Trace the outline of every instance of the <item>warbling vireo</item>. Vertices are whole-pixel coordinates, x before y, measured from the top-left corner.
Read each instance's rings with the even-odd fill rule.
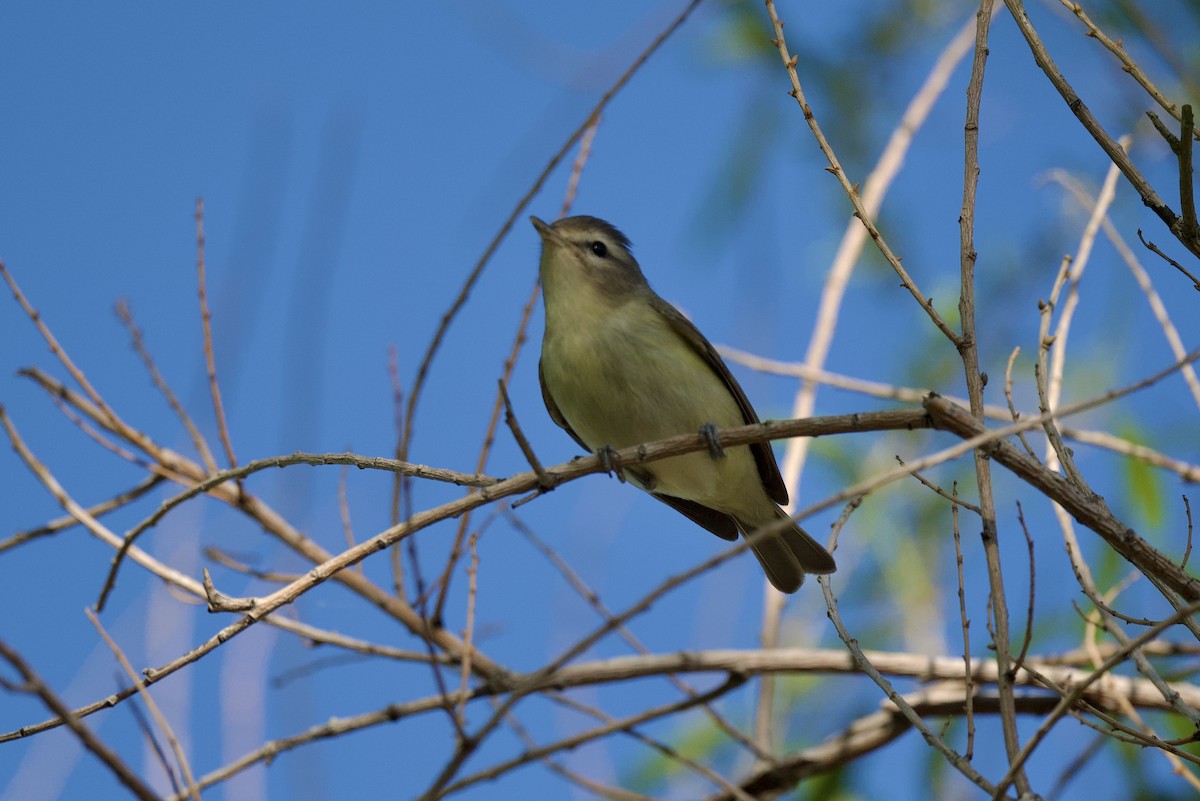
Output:
[[[733,540],[787,516],[779,507],[789,499],[769,442],[721,450],[715,440],[715,429],[759,422],[753,407],[717,352],[692,323],[651,289],[630,249],[630,241],[612,225],[595,217],[575,216],[548,225],[536,217],[530,218],[542,241],[540,275],[545,307],[545,327],[539,371],[544,401],[553,420],[590,452],[627,447],[697,430],[713,439],[713,449],[660,460],[623,471],[632,482],[722,539]],[[749,540],[771,584],[787,594],[798,590],[805,573],[827,574],[837,569],[832,555],[794,523]]]

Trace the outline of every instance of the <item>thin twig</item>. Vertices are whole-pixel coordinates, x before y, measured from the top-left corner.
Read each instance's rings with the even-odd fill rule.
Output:
[[[536,278],[529,296],[522,310],[509,354],[503,366],[499,383],[502,390],[511,377],[518,357],[526,340],[527,327],[539,296],[539,286]],[[459,520],[451,550],[438,580],[439,592],[435,608],[435,619],[440,619],[449,593],[453,572],[462,551],[462,544],[471,520],[469,512]],[[476,462],[476,470],[481,473],[486,469],[494,442],[495,432],[504,400],[498,391],[485,432],[484,441]],[[540,471],[540,463],[534,471]]]
[[[478,473],[486,470],[491,453],[502,404],[507,413],[511,428],[515,420],[505,389],[512,376],[519,356],[527,340],[528,327],[540,292],[539,279],[535,277],[531,291],[522,309],[508,356],[503,365],[499,381],[500,389],[495,398],[476,465]],[[566,214],[572,203],[584,168],[590,157],[592,144],[601,119],[597,115],[583,133],[578,154],[574,160],[561,213]],[[440,586],[438,599],[435,608],[435,619],[440,619],[447,599],[455,565],[460,557],[463,539],[472,519],[469,512],[460,519],[451,551],[439,580]],[[516,439],[536,472],[541,473],[541,467],[532,453],[532,449],[522,435]],[[547,482],[545,489],[553,487]]]
[[[1004,0],[1021,33],[1026,40],[1037,64],[1047,76],[1070,110],[1132,185],[1141,197],[1144,203],[1161,219],[1176,238],[1194,254],[1200,257],[1200,241],[1196,237],[1184,238],[1181,219],[1158,194],[1120,146],[1105,130],[1067,80],[1050,55],[1033,25],[1025,9],[1023,0]]]
[[[553,565],[577,594],[605,621],[612,620],[615,616],[602,601],[597,592],[587,584],[556,551],[547,544],[509,508],[504,511],[505,517],[513,528]],[[721,715],[710,705],[706,704],[701,707],[713,723],[735,742],[748,750],[757,760],[766,761],[770,759],[770,754],[758,750],[757,744],[747,737]],[[615,630],[638,654],[647,655],[651,652],[632,632],[628,627],[621,625]],[[695,697],[699,692],[673,674],[667,674],[666,678],[687,697]]]
[[[1065,766],[1046,797],[1052,801],[1060,797],[1069,782],[1082,773],[1087,764],[1099,753],[1108,740],[1106,736],[1096,736],[1081,753],[1071,760]]]
[[[255,596],[235,597],[222,592],[217,589],[207,568],[202,568],[202,583],[205,593],[208,611],[213,612],[246,612],[251,611],[258,605],[258,600]]]
[[[339,473],[337,492],[338,509],[344,537],[347,547],[351,547],[356,543],[347,494],[347,480],[350,466],[344,465]],[[360,564],[356,568],[361,574],[364,565]]]
[[[23,368],[18,370],[18,376],[30,378],[50,394],[52,403],[66,418],[90,439],[104,449],[130,464],[164,478],[175,478],[170,471],[145,456],[137,454],[113,441],[105,432],[129,440],[129,431],[110,427],[112,423],[102,416],[98,408],[89,404],[95,415],[80,414],[77,410],[82,408],[70,398],[72,391],[49,379],[36,368]],[[134,443],[140,446],[148,439]]]
[[[165,737],[174,756],[189,795],[196,801],[200,801],[199,790],[184,751],[168,720],[119,646],[108,633],[90,608],[83,611],[111,651],[147,708]]]
[[[467,738],[465,722],[459,718],[456,707],[450,697],[450,691],[440,663],[433,658],[438,654],[432,637],[421,637],[422,644],[426,647],[429,658],[428,663],[437,690],[442,700],[441,707],[451,721],[456,741],[460,746]],[[413,604],[422,620],[427,621],[431,627],[443,628],[440,619],[431,619],[428,610],[428,594],[417,552],[416,537],[408,537],[405,543],[408,549],[416,599]],[[410,508],[405,518],[408,523],[413,520],[413,514]],[[406,498],[411,504],[411,494],[406,494]],[[464,642],[464,649],[468,647]]]
[[[1193,181],[1193,157],[1195,126],[1192,106],[1186,103],[1182,107],[1180,146],[1178,156],[1179,164],[1181,207],[1183,221],[1183,230],[1185,238],[1192,240],[1200,238],[1200,223],[1197,219]]]
[[[153,756],[155,760],[164,772],[170,784],[172,793],[176,796],[182,797],[182,791],[177,773],[170,762],[167,754],[164,750],[159,737],[155,735],[151,723],[139,707],[135,704],[130,704],[128,708],[130,714]]]
[[[854,208],[854,212],[884,257],[899,277],[903,285],[923,309],[938,329],[957,347],[960,339],[935,309],[932,303],[920,290],[886,242],[873,221],[874,215],[869,213],[856,186],[852,185],[832,148],[829,144],[805,98],[795,67],[798,59],[789,52],[783,33],[783,25],[776,12],[774,0],[766,0],[766,5],[774,31],[772,43],[777,49],[788,73],[792,87],[789,93],[798,103],[805,118],[830,166],[829,171],[836,177]]]
[[[158,801],[158,796],[125,763],[122,759],[98,738],[62,700],[42,680],[17,652],[0,639],[0,654],[20,675],[24,683],[23,690],[39,697],[45,706],[49,709],[74,733],[84,747],[100,759],[121,783],[142,801]]]
[[[1200,465],[1188,463],[1168,456],[1143,445],[1131,442],[1103,431],[1087,431],[1063,426],[1060,430],[1063,437],[1082,443],[1093,445],[1140,461],[1146,464],[1168,470],[1179,476],[1182,481],[1190,483],[1200,483]]]
[[[1021,649],[1014,663],[1014,671],[1019,670],[1026,660],[1032,642],[1034,622],[1036,565],[1033,541],[1023,514],[1023,510],[1019,501],[1017,501],[1018,520],[1025,538],[1029,563],[1029,589],[1026,622]]]
[[[80,368],[75,365],[43,320],[40,314],[28,301],[13,277],[9,272],[2,261],[0,261],[0,273],[6,281],[15,299],[35,326],[53,354],[100,412],[106,420],[114,425],[124,425],[91,384]]]
[[[415,413],[429,370],[449,327],[465,303],[475,284],[494,253],[533,198],[538,194],[549,177],[578,141],[595,123],[600,114],[643,65],[686,20],[699,4],[701,0],[691,0],[683,10],[650,44],[599,100],[585,119],[551,158],[525,195],[520,199],[487,248],[465,279],[458,295],[442,318],[419,366],[407,403],[398,458],[406,459],[413,435]]]
[[[470,650],[474,639],[478,582],[479,559],[477,546],[479,533],[474,531],[469,538],[468,547],[470,554],[470,561],[467,568],[468,582],[466,621],[462,639],[467,648],[461,667],[460,676],[460,694],[463,700],[456,708],[461,730],[465,731],[466,719],[465,715],[466,693],[470,685]]]
[[[884,199],[902,164],[915,136],[926,120],[937,99],[943,94],[952,74],[970,48],[974,24],[968,21],[940,53],[919,89],[913,96],[864,183],[861,195],[861,214],[848,221],[823,286],[803,364],[797,366],[807,372],[794,398],[791,414],[793,418],[809,417],[814,411],[818,381],[827,374],[821,369],[827,360],[848,285],[871,228],[867,221],[877,218]],[[787,443],[780,470],[791,497],[787,510],[792,511],[800,492],[800,479],[808,452],[809,440],[796,439]],[[755,739],[760,752],[770,752],[775,685],[772,676],[761,683],[755,714]],[[764,608],[760,639],[765,647],[777,645],[785,598],[764,582]],[[809,120],[823,148],[827,147],[814,118]],[[798,77],[794,76],[794,63],[785,57],[789,73],[798,84]],[[782,25],[780,21],[776,34],[782,47]],[[909,399],[916,403],[926,393],[922,392]]]
[[[1095,709],[1085,701],[1081,701],[1079,705],[1080,709],[1099,719],[1103,725],[1091,722],[1078,711],[1072,710],[1071,715],[1087,726],[1119,742],[1131,744],[1141,748],[1153,748],[1163,755],[1171,765],[1175,774],[1181,776],[1195,790],[1200,790],[1200,779],[1184,765],[1184,761],[1200,766],[1200,757],[1178,747],[1177,745],[1195,743],[1195,736],[1170,741],[1159,738],[1135,710],[1122,706],[1122,713],[1130,717],[1140,728],[1128,725],[1114,715]]]
[[[946,758],[963,776],[986,792],[995,794],[995,786],[974,768],[970,761],[952,749],[944,740],[925,724],[921,717],[872,663],[871,659],[862,651],[856,639],[849,634],[840,617],[837,606],[837,600],[832,591],[830,579],[826,576],[819,576],[818,580],[822,588],[826,602],[827,614],[858,668],[868,675],[897,707],[911,725],[918,730],[926,741]]]
[[[976,16],[976,30],[972,68],[967,90],[967,106],[964,127],[965,152],[964,161],[963,196],[960,217],[960,284],[959,307],[962,335],[955,343],[961,356],[972,416],[981,421],[985,418],[983,400],[984,380],[980,365],[976,322],[975,269],[977,258],[974,239],[974,219],[980,169],[978,153],[980,111],[988,49],[988,38],[995,0],[981,0]],[[1000,680],[998,684],[1003,739],[1010,764],[1020,749],[1014,695],[1010,681],[1013,671],[1007,600],[999,544],[999,534],[989,459],[983,450],[975,450],[973,456],[981,513],[981,536],[986,562],[991,602],[991,623],[994,627],[994,645]],[[1015,783],[1019,796],[1028,795],[1031,788],[1024,770],[1016,770]]]
[[[922,476],[919,472],[915,471],[910,474],[914,478],[927,488],[949,501],[953,504],[970,510],[977,514],[981,514],[980,508],[976,505],[963,500],[957,496],[957,492],[949,493],[940,487],[934,484]],[[905,466],[905,462],[899,455],[895,455],[896,462],[901,466]]]
[[[285,584],[295,580],[300,573],[256,569],[215,547],[206,547],[203,555],[208,559],[232,571],[264,581],[280,584]]]
[[[1009,411],[1010,419],[1014,422],[1020,419],[1020,413],[1016,410],[1012,392],[1013,386],[1013,370],[1015,362],[1020,352],[1020,347],[1016,346],[1011,352],[1006,365],[1004,391]],[[1017,436],[1028,454],[1036,459],[1036,454],[1025,437],[1024,433]]]
[[[1119,553],[1148,575],[1153,575],[1188,600],[1200,599],[1200,581],[1181,571],[1175,563],[1136,535],[1134,531],[1113,516],[1100,496],[1089,490],[1065,479],[1000,439],[988,439],[987,450],[991,456],[1048,497],[1067,508],[1072,515],[1098,534]],[[937,398],[931,398],[924,407],[933,415],[938,426],[944,426],[966,439],[963,444],[982,441],[988,431],[977,420]],[[1071,403],[1053,415],[1047,413],[1034,418],[1040,421],[1062,416],[1064,409],[1079,406]],[[1010,434],[1019,428],[1025,427],[1024,423],[1004,428]],[[1153,382],[1162,377],[1162,373],[1138,383]],[[1191,355],[1191,359],[1200,358],[1199,351]],[[1179,368],[1177,363],[1170,372]]]
[[[533,750],[425,794],[421,799],[434,799],[443,797],[480,782],[492,779],[522,765],[560,751],[572,749],[615,732],[631,730],[634,726],[683,711],[700,703],[708,702],[727,694],[745,682],[745,678],[735,673],[729,675],[725,681],[712,690],[693,699],[689,698],[650,709],[562,739],[557,742]],[[741,793],[741,801],[754,801],[748,795]]]
[[[1124,48],[1119,40],[1115,41],[1106,35],[1099,27],[1084,11],[1080,4],[1074,0],[1059,0],[1062,4],[1076,16],[1088,29],[1087,36],[1096,39],[1121,62],[1123,71],[1127,73],[1169,114],[1179,120],[1181,116],[1179,106],[1170,100],[1150,79]]]
[[[217,473],[218,467],[207,442],[159,370],[145,343],[142,332],[138,326],[127,301],[121,299],[116,303],[115,311],[129,333],[133,347],[143,362],[153,382],[165,399],[172,410],[183,424],[209,473]]]
[[[238,496],[245,495],[240,482],[247,476],[267,469],[297,464],[321,465],[326,464],[353,465],[360,468],[392,471],[399,475],[431,479],[469,486],[487,486],[496,484],[499,480],[490,477],[458,473],[376,457],[364,457],[353,454],[312,454],[296,453],[292,455],[255,460],[241,466],[228,469],[199,481],[161,504],[155,512],[140,522],[125,535],[123,547],[115,554],[97,602],[97,611],[102,611],[113,588],[122,562],[129,549],[141,535],[154,526],[170,511],[192,498],[210,491],[229,481],[238,482]]]
[[[1185,570],[1192,549],[1193,537],[1193,523],[1189,500],[1187,494],[1181,496],[1184,504],[1187,524],[1187,532],[1186,545],[1184,553],[1180,563],[1180,568]]]
[[[1042,336],[1042,352],[1052,343],[1054,348],[1049,366],[1047,395],[1045,408],[1052,409],[1059,403],[1062,393],[1067,345],[1074,315],[1079,303],[1079,286],[1090,258],[1100,227],[1115,199],[1118,170],[1113,164],[1107,171],[1101,190],[1082,233],[1068,275],[1066,298],[1059,311],[1056,295],[1052,293],[1048,308],[1059,312],[1059,318],[1052,337]],[[1130,142],[1129,136],[1122,136],[1118,143],[1123,152]],[[1057,466],[1049,462],[1052,469]]]
[[[98,518],[107,513],[132,503],[163,482],[165,478],[159,475],[149,475],[135,486],[103,502],[87,508],[87,512],[94,517]],[[78,520],[68,515],[51,521],[42,526],[26,531],[16,533],[7,539],[0,541],[0,553],[26,542],[42,537],[54,534],[79,524]]]
[[[1200,292],[1200,278],[1198,278],[1186,268],[1178,262],[1167,255],[1154,242],[1146,240],[1140,228],[1137,231],[1139,239],[1146,248],[1150,250],[1173,266],[1187,277],[1193,284],[1193,288]]]
[[[548,483],[549,480],[539,459],[524,434],[517,419],[510,399],[504,381],[499,381],[499,393],[502,399],[505,412],[505,421],[519,447],[533,471],[540,477],[545,477]]]
[[[781,648],[769,650],[719,650],[620,657],[570,666],[545,676],[531,692],[593,686],[676,673],[760,675],[766,673],[857,675],[863,670],[846,649]],[[349,717],[341,717],[278,740],[270,741],[198,781],[203,790],[248,768],[306,744],[435,711],[443,705],[442,697],[434,695]],[[939,710],[930,714],[956,714],[963,709],[964,662],[959,658],[931,657],[925,654],[863,651],[868,662],[884,675],[926,681],[954,683],[955,695],[938,701]],[[1081,698],[1095,705],[1110,706],[1115,695],[1128,698],[1137,706],[1160,711],[1170,708],[1153,686],[1145,680],[1110,674],[1102,683],[1087,686]],[[1093,672],[1031,657],[1015,681],[1026,687],[1072,687],[1086,680]],[[972,679],[977,685],[996,683],[995,661],[983,660],[972,663]],[[1022,696],[1023,711],[1046,713],[1053,698]],[[1186,703],[1200,705],[1200,686],[1179,683],[1176,687]],[[503,690],[491,684],[472,688],[469,700],[492,698]],[[975,701],[978,712],[996,712],[994,700],[980,694],[977,688]],[[826,739],[829,768],[843,763],[835,758],[836,735]],[[930,690],[910,702],[914,708],[921,709]],[[796,754],[780,760],[780,767],[795,763]],[[531,675],[516,678],[517,685],[523,685]],[[451,700],[460,702],[456,693]]]
[[[999,797],[1019,773],[1022,767],[1041,741],[1048,735],[1051,728],[1084,694],[1089,687],[1106,675],[1129,655],[1133,654],[1140,645],[1153,639],[1166,629],[1200,609],[1200,601],[1196,601],[1180,610],[1166,620],[1125,644],[1082,681],[1070,687],[1062,696],[1055,708],[1024,745],[1005,776],[996,787],[993,793],[993,798]]]
[[[738,801],[758,801],[733,784],[720,773],[705,764],[682,753],[679,749],[645,734],[636,728],[629,727],[621,729],[620,733],[648,747],[667,759],[701,776],[733,796]],[[552,692],[546,696],[563,704],[568,708],[610,725],[615,722],[614,718],[601,710],[568,697],[564,693]],[[710,706],[717,697],[711,691],[688,699],[704,706]],[[737,684],[727,683],[718,689],[725,693],[731,692],[745,682],[746,678],[737,674],[729,674],[731,679],[737,675]]]
[[[341,572],[344,568],[434,522],[502,497],[527,492],[536,486],[536,475],[524,474],[481,490],[478,497],[461,499],[417,515],[405,525],[387,530],[379,535],[319,564],[298,582],[262,599],[251,615],[222,631],[198,648],[158,670],[148,672],[151,679],[163,676],[204,656],[223,642],[308,590],[335,575],[361,593],[367,589]],[[722,432],[722,441],[731,446],[778,436],[826,434],[838,431],[872,430],[881,427],[920,427],[926,424],[924,414],[866,414],[779,423],[773,422]],[[651,447],[632,447],[617,455],[623,464],[633,464],[706,448],[704,440],[694,435],[685,435]],[[936,460],[953,458],[982,444],[1043,423],[1039,416],[994,432],[980,432],[977,436],[915,465],[916,469],[924,469]],[[1096,406],[1149,385],[1170,371],[1165,372],[1083,403],[1066,406],[1056,412],[1060,416]],[[565,480],[604,469],[597,457],[587,457],[550,470]],[[381,607],[416,630],[421,630],[421,622],[412,620],[389,596],[370,595]],[[437,629],[429,635],[441,637],[440,646],[452,653],[461,653],[461,645],[450,639],[448,633]],[[908,474],[903,470],[872,480],[877,487]],[[934,405],[942,420],[962,429],[955,417]],[[1089,498],[1082,515],[1095,519],[1094,502]],[[1002,443],[998,443],[993,452],[1007,458]],[[86,408],[86,401],[68,394],[81,408]],[[472,662],[478,667],[483,665],[482,655],[475,655]],[[701,566],[696,573],[685,574],[677,580],[683,581],[709,566]],[[488,674],[499,677],[496,666],[492,664]],[[860,494],[870,487],[856,487],[854,494]],[[1047,486],[1051,492],[1058,492],[1057,486],[1052,483]],[[316,553],[307,543],[305,553]],[[651,604],[658,595],[652,595],[645,603]],[[1029,470],[1015,461],[1018,468]]]
[[[1150,277],[1139,261],[1135,253],[1107,214],[1102,218],[1102,227],[1107,237],[1129,269],[1135,281],[1146,297],[1148,305],[1176,358],[1181,358],[1186,352],[1182,339]],[[1067,188],[1082,206],[1089,209],[1095,208],[1097,202],[1078,180],[1064,170],[1052,170],[1049,174],[1051,178]],[[1200,381],[1194,369],[1189,366],[1183,370],[1182,375],[1192,394],[1194,401],[1200,409]]]
[[[198,293],[203,335],[205,362],[211,396],[220,438],[229,467],[236,467],[237,465],[228,428],[217,377],[212,335],[211,316],[207,300],[206,268],[205,261],[204,207],[202,198],[197,198],[195,209]]]
[[[396,435],[396,452],[398,456],[405,438],[404,431],[404,392],[399,373],[399,352],[395,344],[389,344],[388,350],[387,370],[392,392],[392,405]],[[389,554],[392,571],[393,592],[397,598],[406,598],[402,550],[397,547],[392,549]],[[408,490],[407,479],[403,476],[396,476],[393,480],[393,489],[391,499],[390,520],[394,524],[399,523],[401,498],[411,498]]]
[[[1195,131],[1195,123],[1191,104],[1183,104],[1180,116],[1181,132],[1178,138],[1169,132],[1153,112],[1147,112],[1159,132],[1167,141],[1178,161],[1179,185],[1181,208],[1181,227],[1182,237],[1186,240],[1194,240],[1200,237],[1200,225],[1197,221],[1193,183],[1193,150]]]
[[[955,550],[958,600],[963,642],[963,654],[965,685],[964,695],[965,699],[965,713],[967,733],[967,742],[963,757],[969,761],[973,759],[975,738],[974,698],[975,694],[972,671],[972,658],[969,633],[970,621],[968,617],[965,597],[964,562],[961,541],[958,504],[951,504],[951,510],[953,539]],[[952,485],[952,497],[958,499],[957,480]]]
[[[959,397],[935,387],[910,387],[863,379],[819,369],[813,369],[804,363],[778,360],[764,357],[721,344],[716,348],[725,359],[754,370],[776,375],[798,378],[804,381],[854,392],[869,397],[911,403],[919,403],[934,389],[959,405],[970,405],[966,397]],[[987,417],[998,420],[1011,420],[1011,416],[1005,406],[987,405],[985,409]],[[796,413],[792,417],[807,417],[810,412]]]

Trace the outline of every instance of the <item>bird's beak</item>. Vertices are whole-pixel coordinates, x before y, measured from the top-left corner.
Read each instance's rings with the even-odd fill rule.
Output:
[[[546,243],[565,244],[565,240],[549,225],[539,218],[531,215],[530,220],[543,242]]]

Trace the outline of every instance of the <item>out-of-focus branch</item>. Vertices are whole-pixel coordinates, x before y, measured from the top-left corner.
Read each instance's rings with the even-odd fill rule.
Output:
[[[985,451],[994,459],[1063,507],[1078,521],[1101,536],[1110,546],[1143,572],[1155,576],[1189,602],[1200,600],[1200,580],[1191,577],[1174,561],[1153,547],[1113,515],[1102,498],[1085,487],[1079,487],[1003,440],[997,440],[985,446]],[[965,438],[974,438],[987,433],[984,425],[966,412],[938,397],[930,397],[924,404],[937,426]]]
[[[1135,166],[1116,140],[1109,135],[1067,80],[1049,53],[1033,25],[1025,9],[1023,0],[1004,0],[1030,48],[1036,62],[1062,97],[1071,111],[1138,192],[1144,203],[1161,219],[1176,238],[1196,256],[1200,258],[1200,239],[1195,236],[1187,236],[1183,226],[1183,219],[1172,210]]]
[[[129,490],[118,494],[107,500],[87,508],[88,514],[98,518],[106,513],[130,504],[163,482],[165,478],[158,475],[150,475]],[[19,532],[0,542],[0,553],[23,543],[42,537],[54,534],[79,524],[78,520],[72,516],[68,515],[56,519],[36,528]]]
[[[237,467],[237,461],[233,450],[217,375],[211,323],[211,312],[208,306],[205,255],[204,206],[202,198],[197,198],[194,216],[196,228],[196,258],[198,289],[198,299],[201,316],[205,363],[212,403],[218,427],[219,437],[227,459],[229,467]]]
[[[1122,70],[1129,74],[1154,100],[1160,107],[1177,120],[1182,120],[1180,107],[1172,101],[1166,95],[1146,74],[1139,65],[1128,53],[1119,40],[1114,41],[1090,18],[1079,3],[1072,0],[1059,0],[1062,4],[1076,16],[1088,29],[1086,35],[1097,40],[1121,62]]]
[[[24,686],[6,684],[9,689],[19,689],[36,695],[76,736],[85,748],[102,761],[123,785],[141,801],[159,801],[157,794],[136,775],[123,760],[95,735],[58,695],[51,690],[17,652],[0,639],[0,654],[17,672],[24,682]]]
[[[960,337],[943,319],[927,296],[922,293],[901,262],[889,246],[874,222],[874,218],[865,207],[857,186],[851,184],[840,162],[821,129],[806,99],[795,67],[798,59],[789,52],[783,33],[783,23],[778,16],[773,0],[765,0],[773,28],[772,44],[777,48],[793,86],[789,92],[798,103],[805,119],[830,165],[829,170],[837,179],[852,204],[854,211],[883,256],[899,277],[902,283],[940,331],[957,347]]]
[[[943,95],[953,73],[970,48],[975,26],[973,19],[966,22],[938,56],[921,86],[913,96],[889,138],[877,162],[864,181],[861,195],[862,205],[870,219],[876,218],[916,136],[936,103]],[[820,379],[812,377],[826,364],[850,281],[867,241],[867,229],[859,220],[849,219],[823,285],[802,367],[806,371],[796,392],[791,411],[793,419],[813,415]],[[781,474],[792,498],[787,510],[792,510],[800,495],[800,480],[811,440],[798,438],[788,441],[781,463]],[[774,677],[766,677],[761,684],[755,715],[755,740],[760,751],[770,751],[775,709]],[[765,648],[777,645],[785,597],[764,581],[765,600],[760,641]],[[918,403],[925,393],[918,393],[910,401]]]
[[[493,255],[516,221],[543,186],[554,170],[581,138],[593,127],[596,120],[615,96],[619,93],[657,50],[688,18],[699,4],[701,0],[690,0],[686,7],[646,48],[598,101],[586,118],[548,162],[526,193],[516,205],[463,283],[460,292],[442,318],[418,368],[417,374],[408,397],[397,455],[401,460],[406,459],[411,441],[415,414],[429,370],[449,327],[466,302],[472,289]]]
[[[90,609],[85,609],[85,613],[115,657],[161,730],[175,758],[188,793],[194,801],[200,801],[199,789],[196,785],[189,762],[179,741],[169,722],[122,650]]]
[[[518,675],[513,680],[532,692],[592,686],[676,674],[726,674],[855,675],[862,671],[845,649],[780,648],[767,650],[714,650],[628,656],[566,666],[544,676]],[[866,650],[863,654],[881,674],[939,683],[933,687],[904,696],[921,715],[962,715],[965,672],[962,658]],[[197,780],[203,790],[252,766],[313,742],[439,710],[447,701],[439,694],[328,722],[272,742]],[[1170,712],[1170,707],[1149,680],[1110,674],[1087,686],[1081,698],[1100,709],[1109,709],[1126,700],[1140,708]],[[1092,670],[1063,664],[1064,656],[1083,659],[1084,653],[1043,659],[1031,656],[1012,679],[1017,686],[1044,689],[1046,678],[1059,687],[1082,685],[1092,674]],[[791,766],[806,765],[810,772],[828,771],[893,739],[910,728],[907,722],[891,721],[901,726],[888,740],[867,743],[839,759],[836,749],[839,733],[818,747],[781,758],[777,767],[783,776]],[[996,683],[996,663],[992,660],[972,660],[970,676],[976,686],[975,708],[984,713],[997,712],[995,697],[984,693],[984,686]],[[1021,712],[1047,712],[1060,700],[1054,693],[1020,696],[1017,701]],[[448,698],[456,704],[492,697],[502,692],[499,687],[484,685],[465,692],[452,692]],[[1200,706],[1200,686],[1177,681],[1172,685],[1184,703]],[[1165,655],[1190,652],[1192,648],[1159,641],[1151,652]],[[864,732],[878,724],[881,718],[870,715],[841,732]],[[751,793],[755,775],[767,776],[775,772],[767,767],[740,783]],[[902,717],[890,703],[884,711],[889,719]],[[1118,650],[1110,647],[1104,651],[1109,657]]]

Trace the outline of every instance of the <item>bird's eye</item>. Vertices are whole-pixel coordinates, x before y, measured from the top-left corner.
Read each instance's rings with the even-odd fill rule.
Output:
[[[598,257],[603,258],[607,257],[608,253],[608,248],[602,241],[593,241],[590,245],[591,252]]]

